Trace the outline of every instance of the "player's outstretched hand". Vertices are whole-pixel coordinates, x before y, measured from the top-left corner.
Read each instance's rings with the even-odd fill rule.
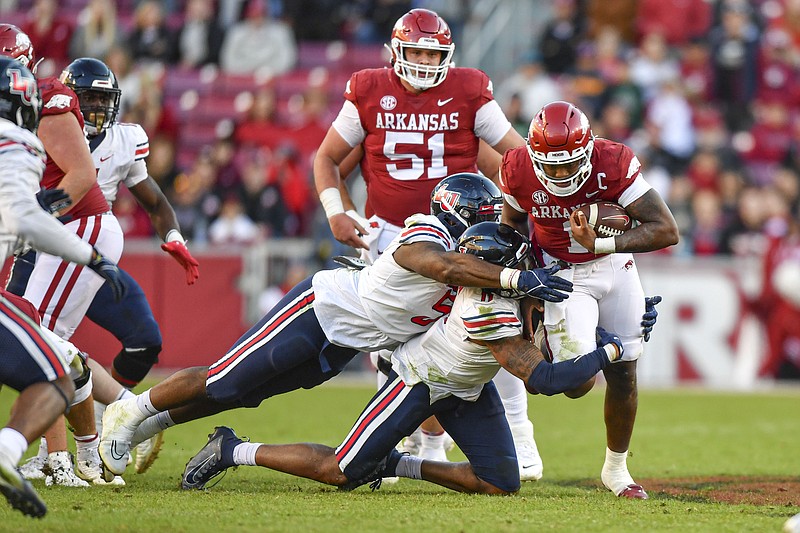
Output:
[[[161,248],[172,256],[184,268],[186,276],[186,281],[188,285],[193,285],[199,277],[199,263],[190,253],[185,244],[179,241],[171,241],[162,244]]]
[[[657,320],[658,313],[655,306],[663,300],[661,296],[645,297],[645,313],[643,314],[641,323],[643,336],[646,343],[650,340],[650,335]]]
[[[127,289],[126,285],[121,276],[118,266],[113,262],[105,258],[94,248],[91,261],[87,266],[107,281],[111,287],[115,302],[119,302],[124,296]]]
[[[50,189],[42,188],[36,195],[37,200],[42,209],[51,214],[56,213],[65,209],[71,205],[72,201],[68,194],[62,189]]]
[[[529,270],[521,272],[518,279],[516,289],[530,296],[551,302],[560,302],[566,299],[570,295],[564,293],[572,292],[573,288],[572,282],[566,279],[554,275],[561,267],[556,264],[546,268]]]
[[[598,326],[596,329],[597,345],[601,347],[612,343],[617,349],[617,356],[611,360],[613,361],[619,360],[624,352],[624,346],[619,336],[615,333],[606,331],[604,328]]]

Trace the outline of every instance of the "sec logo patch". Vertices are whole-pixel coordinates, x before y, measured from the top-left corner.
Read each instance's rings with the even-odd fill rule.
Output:
[[[383,109],[388,111],[394,109],[397,104],[397,99],[393,96],[387,95],[380,99],[380,104]]]

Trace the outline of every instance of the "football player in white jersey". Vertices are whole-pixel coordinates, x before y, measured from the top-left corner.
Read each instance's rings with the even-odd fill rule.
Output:
[[[120,298],[125,288],[115,264],[101,256],[94,247],[80,238],[42,210],[34,197],[45,169],[46,153],[42,143],[33,133],[38,126],[41,102],[36,80],[31,72],[18,61],[3,57],[0,61],[0,167],[0,247],[3,259],[10,257],[17,246],[26,243],[42,251],[88,267],[112,285]],[[61,348],[44,335],[38,324],[39,314],[30,302],[2,291],[0,298],[0,335],[3,347],[0,381],[20,392],[8,423],[0,432],[0,491],[14,508],[29,516],[43,517],[47,508],[28,482],[23,479],[16,467],[31,441],[43,434],[74,400],[75,389]]]
[[[214,477],[229,467],[239,465],[257,465],[335,485],[347,490],[386,476],[396,476],[427,480],[458,491],[492,494],[516,493],[520,486],[516,453],[511,432],[492,378],[502,366],[524,382],[530,391],[551,395],[579,385],[622,355],[622,343],[617,336],[598,328],[599,348],[569,363],[548,363],[539,349],[523,337],[521,312],[517,300],[510,298],[515,291],[464,288],[459,289],[450,316],[438,321],[426,332],[397,347],[392,354],[393,369],[387,382],[368,404],[343,442],[336,448],[313,444],[269,445],[241,441],[228,427],[217,427],[206,445],[187,465],[183,479],[183,487],[202,488]],[[494,222],[482,222],[468,228],[458,241],[460,251],[476,255],[497,265],[513,269],[526,262],[530,251],[530,242],[511,227]],[[469,460],[465,463],[451,464],[400,454],[394,448],[398,441],[423,420],[435,414]]]
[[[255,407],[268,397],[300,388],[311,388],[337,375],[357,353],[373,349],[391,349],[428,329],[437,320],[448,313],[456,290],[449,285],[515,288],[539,298],[562,301],[571,284],[552,283],[554,269],[516,270],[499,267],[465,254],[454,253],[455,239],[473,223],[496,219],[501,200],[499,190],[490,180],[475,174],[458,174],[442,181],[432,195],[431,214],[408,217],[404,230],[375,264],[360,271],[346,269],[324,270],[301,282],[233,345],[229,352],[211,366],[183,369],[134,399],[118,401],[108,407],[103,419],[100,455],[110,473],[124,473],[128,448],[132,445],[172,425],[238,407]]]

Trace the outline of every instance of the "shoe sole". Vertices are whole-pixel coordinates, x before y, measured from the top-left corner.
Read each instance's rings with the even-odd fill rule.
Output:
[[[35,491],[30,483],[20,477],[21,484],[18,488],[8,480],[8,475],[4,472],[0,472],[0,491],[8,501],[12,508],[18,510],[25,515],[36,518],[41,518],[47,513],[47,507]]]
[[[154,438],[156,439],[151,450],[143,464],[140,465],[138,461],[139,457],[137,451],[136,463],[135,467],[136,473],[141,474],[145,473],[150,468],[157,458],[160,451],[163,445],[163,432],[159,432]]]

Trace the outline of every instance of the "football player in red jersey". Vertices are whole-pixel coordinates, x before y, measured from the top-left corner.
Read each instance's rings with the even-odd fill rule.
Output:
[[[510,150],[504,155],[500,173],[501,188],[504,192],[503,221],[525,230],[532,223],[532,238],[541,249],[545,260],[552,259],[567,263],[570,267],[558,273],[573,280],[575,291],[562,303],[544,305],[544,343],[555,361],[576,358],[587,345],[595,343],[595,329],[598,325],[616,331],[624,343],[624,358],[603,370],[607,385],[604,411],[607,433],[606,457],[601,476],[603,483],[618,496],[645,499],[648,494],[629,476],[626,461],[637,409],[636,363],[643,349],[642,318],[645,300],[632,252],[646,252],[664,248],[678,243],[678,228],[671,213],[659,195],[643,178],[638,160],[628,146],[593,136],[588,119],[584,113],[571,103],[559,101],[545,105],[532,121],[526,146]],[[620,204],[639,224],[623,234],[599,239],[578,207],[601,200]],[[593,384],[593,379],[580,389],[567,394],[573,398],[585,394]]]
[[[117,263],[121,255],[123,244],[122,231],[97,183],[95,167],[84,135],[84,119],[75,93],[54,77],[37,80],[43,104],[37,135],[46,149],[47,161],[41,185],[44,189],[63,189],[72,201],[71,205],[55,214],[64,216],[65,227],[94,246],[107,258]],[[42,325],[68,341],[83,318],[95,294],[105,281],[90,270],[63,261],[60,257],[39,253],[27,284],[14,281],[13,274],[7,290],[24,297],[36,307],[41,317]],[[59,419],[53,429],[46,433],[53,483],[69,486],[87,486],[83,481],[75,477],[67,450],[66,431],[63,419]],[[35,72],[36,60],[34,48],[28,36],[13,24],[0,24],[0,55],[15,59]],[[93,402],[91,398],[74,407],[69,414],[75,431],[79,452],[92,450],[99,465],[96,449],[99,439],[94,428]]]
[[[362,257],[371,264],[400,231],[406,218],[412,214],[428,212],[431,191],[446,176],[461,172],[475,172],[478,168],[491,178],[495,178],[502,154],[508,149],[524,145],[524,140],[515,130],[494,99],[491,79],[479,69],[453,67],[454,44],[447,23],[432,10],[413,9],[398,19],[391,34],[391,68],[366,69],[354,73],[346,85],[343,105],[321,145],[314,161],[315,182],[334,237],[343,244],[363,250]],[[542,474],[542,465],[527,415],[527,395],[521,382],[502,369],[496,380],[514,436],[523,480],[538,480]],[[367,189],[366,222],[354,211],[345,211],[340,190],[341,179],[339,166],[350,153],[363,151],[361,166]],[[443,430],[431,421],[424,426],[423,449],[432,453],[428,458],[445,459]]]

